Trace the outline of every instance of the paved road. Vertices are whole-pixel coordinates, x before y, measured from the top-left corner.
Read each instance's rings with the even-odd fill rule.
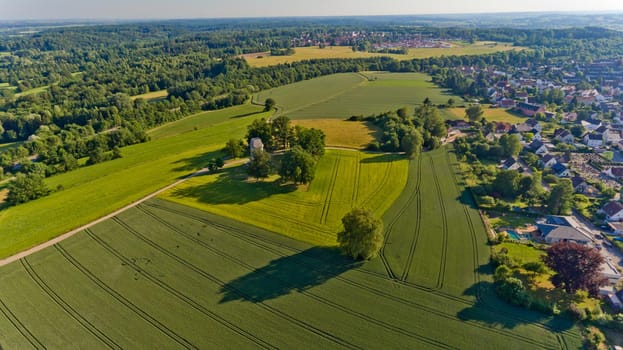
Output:
[[[62,241],[76,234],[97,224],[109,219],[150,199],[184,182],[193,177],[209,172],[208,168],[204,168],[183,178],[140,199],[126,206],[107,215],[73,230],[59,236],[51,240],[33,247],[29,249],[0,260],[0,267],[11,263],[35,253]],[[248,161],[248,159],[244,158],[226,164],[225,167],[230,167],[244,163]]]
[[[601,244],[602,244],[603,248],[600,252],[605,259],[610,261],[614,265],[623,268],[623,254],[615,247],[609,247],[604,244],[605,239],[596,239],[595,242]],[[574,210],[573,214],[576,219],[580,222],[584,223],[594,234],[602,234],[602,230],[594,225],[589,221],[585,219]]]

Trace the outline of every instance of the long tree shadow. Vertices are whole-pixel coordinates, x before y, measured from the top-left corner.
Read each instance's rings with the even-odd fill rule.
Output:
[[[274,195],[284,194],[296,191],[298,187],[292,183],[282,184],[279,180],[269,181],[248,181],[242,166],[223,169],[216,180],[216,181],[195,186],[178,188],[173,192],[173,196],[191,198],[195,198],[201,202],[208,204],[243,204],[261,200]]]
[[[211,151],[213,152],[208,152],[192,157],[181,159],[174,162],[173,164],[181,164],[178,167],[173,169],[175,171],[192,171],[201,169],[206,167],[211,159],[221,157],[223,155],[221,151]]]
[[[225,303],[238,300],[258,303],[277,298],[291,293],[304,291],[323,284],[329,280],[338,276],[349,270],[362,265],[342,255],[337,248],[319,247],[313,247],[296,254],[279,258],[272,261],[267,265],[235,279],[224,285],[220,290],[223,296],[219,303]],[[310,257],[323,262],[310,265]]]
[[[388,163],[392,161],[395,161],[405,156],[403,156],[395,154],[380,154],[378,155],[373,157],[365,158],[360,161],[362,163]]]

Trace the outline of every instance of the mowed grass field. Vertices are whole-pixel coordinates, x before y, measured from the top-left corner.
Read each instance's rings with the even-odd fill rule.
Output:
[[[301,82],[260,92],[254,96],[254,103],[262,103],[268,98],[272,98],[276,101],[278,109],[277,114],[287,116],[293,119],[343,119],[355,115],[369,115],[397,109],[406,106],[413,107],[422,103],[427,96],[433,103],[444,104],[451,97],[458,101],[462,99],[446,92],[432,83],[429,76],[421,73],[403,73],[369,72],[364,74],[350,73],[333,75]]]
[[[514,113],[510,113],[508,110],[501,108],[490,108],[487,106],[483,107],[484,112],[483,116],[487,121],[494,122],[507,122],[513,124],[523,123],[527,118]],[[459,119],[468,120],[465,116],[465,108],[448,108],[444,109],[440,109],[443,116],[447,119],[452,119],[459,120]]]
[[[293,125],[299,125],[308,128],[314,128],[322,130],[326,136],[326,145],[333,147],[342,147],[363,149],[378,136],[380,130],[371,123],[350,121],[335,119],[314,119],[310,120],[297,120],[293,121]]]
[[[131,96],[131,99],[134,100],[141,98],[150,101],[162,99],[168,97],[168,92],[165,88],[165,90],[155,91],[143,94]]]
[[[262,228],[283,234],[290,237],[316,245],[331,246],[336,244],[336,234],[341,228],[341,217],[354,206],[370,208],[380,217],[392,204],[402,191],[407,179],[408,163],[404,156],[362,153],[356,151],[328,150],[319,161],[314,181],[307,187],[281,185],[278,180],[259,182],[247,179],[246,170],[244,166],[227,169],[220,173],[207,176],[196,177],[160,195],[161,198],[207,211],[214,214],[249,223]]]
[[[0,225],[2,236],[0,243],[0,257],[5,257],[40,243],[92,221],[145,196],[205,166],[208,160],[219,155],[226,141],[230,138],[240,138],[245,135],[247,126],[253,119],[269,115],[260,113],[262,108],[250,105],[244,105],[202,116],[202,118],[214,118],[216,125],[188,132],[185,126],[186,121],[170,124],[171,132],[166,127],[159,130],[150,142],[122,148],[123,158],[83,168],[46,179],[47,186],[52,189],[63,188],[49,196],[24,204],[0,211]]]
[[[400,60],[446,56],[478,55],[487,54],[503,51],[518,50],[522,50],[522,47],[517,47],[507,43],[481,42],[477,42],[473,44],[454,44],[448,48],[416,48],[410,49],[406,55],[362,52],[353,52],[350,46],[341,46],[327,47],[323,49],[316,47],[299,47],[295,48],[295,54],[290,56],[272,56],[267,52],[254,53],[242,55],[251,67],[262,67],[280,64],[316,59],[329,59],[342,58],[347,59],[377,57],[391,57]]]
[[[583,345],[579,332],[572,325],[502,303],[492,293],[485,233],[455,177],[456,165],[453,155],[439,150],[410,162],[408,181],[400,197],[384,216],[387,234],[383,258],[365,264],[355,263],[339,254],[335,248],[314,246],[246,224],[168,201],[154,199],[41,252],[0,269],[0,342],[4,348],[157,348],[161,349],[198,348],[274,349],[289,348],[532,349],[578,349]],[[439,211],[431,214],[425,211],[430,201]],[[319,217],[309,217],[304,220],[313,224]],[[404,250],[415,252],[410,259]]]

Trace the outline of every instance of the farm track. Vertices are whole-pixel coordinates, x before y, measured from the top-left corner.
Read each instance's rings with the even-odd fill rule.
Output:
[[[180,230],[172,224],[154,214],[144,207],[150,207],[190,218],[213,227],[253,246],[258,247],[279,257],[287,257],[288,255],[274,248],[277,247],[286,249],[294,253],[304,253],[302,250],[250,233],[225,225],[214,223],[199,216],[150,203],[146,203],[137,208],[174,231],[211,250],[215,249],[197,238]],[[548,349],[548,345],[516,334],[508,330],[489,327],[475,321],[460,319],[454,314],[444,312],[432,307],[413,301],[404,299],[382,290],[372,287],[342,276],[337,276],[335,279],[383,298],[420,311],[428,312],[449,320],[461,322],[480,329],[502,335],[537,346]],[[407,283],[396,280],[395,282],[407,287],[430,293],[438,297],[463,304],[467,306],[474,306],[475,302],[436,290],[411,283]],[[375,276],[380,279],[387,280],[387,275],[358,269],[352,271]],[[534,325],[538,328],[554,333],[552,329],[546,325]],[[526,321],[519,318],[510,317],[506,314],[502,317],[520,321]],[[323,261],[311,256],[305,255],[306,257],[319,263]],[[499,313],[498,309],[484,308],[494,313]],[[216,254],[226,254],[219,251]],[[310,265],[299,265],[305,267]]]
[[[378,187],[368,196],[366,198],[361,204],[362,207],[366,207],[367,205],[381,190],[386,185],[391,173],[393,163],[393,159],[392,159],[386,168],[385,172],[381,181]]]
[[[393,325],[383,321],[378,320],[365,314],[343,306],[307,290],[303,290],[298,292],[324,305],[338,310],[391,331],[422,341],[430,345],[446,349],[453,348],[448,345],[430,338],[423,336]],[[153,215],[144,211],[148,215],[164,225],[174,232],[209,250],[215,254],[246,269],[251,272],[258,271],[257,268],[229,254],[222,252],[190,234],[186,233],[165,221],[160,219]],[[287,282],[277,278],[276,280],[283,286],[288,286]],[[263,275],[269,278],[276,279],[268,273],[262,272]],[[134,230],[133,234],[143,236]],[[361,288],[361,286],[350,284],[356,287]],[[183,259],[178,257],[179,260],[186,261]],[[298,265],[304,267],[310,266]]]
[[[126,298],[102,281],[78,261],[67,251],[59,244],[55,244],[54,246],[59,253],[72,265],[85,276],[114,299],[132,311],[137,315],[174,341],[185,348],[190,349],[198,349],[198,347],[189,342],[189,341],[173,331]]]
[[[430,157],[430,162],[434,181],[439,201],[441,207],[442,225],[442,239],[443,237],[442,246],[442,252],[440,260],[440,264],[437,282],[436,289],[442,289],[445,277],[446,264],[447,256],[448,234],[447,211],[445,204],[443,193],[441,189],[437,172],[435,164],[432,157]]]
[[[91,231],[88,229],[84,231],[98,244],[103,248],[128,266],[132,267],[135,271],[148,280],[202,314],[222,325],[233,332],[247,339],[255,344],[259,347],[265,349],[276,349],[272,345],[258,338],[218,315],[214,313],[187,296],[151,274],[143,268],[139,266],[131,259],[127,258]]]
[[[337,181],[337,174],[339,173],[339,169],[341,158],[339,155],[336,158],[332,171],[331,181],[328,187],[328,192],[325,199],[321,214],[320,221],[321,224],[326,224],[332,197],[333,197],[333,193],[335,189],[335,185]]]
[[[356,152],[356,174],[354,184],[353,194],[352,196],[351,203],[356,204],[359,196],[359,189],[361,173],[361,160],[362,160],[360,152]]]
[[[0,311],[5,317],[17,330],[35,349],[46,349],[46,348],[19,319],[16,316],[8,307],[0,297]]]
[[[247,300],[252,300],[254,304],[274,315],[290,322],[304,329],[344,347],[351,349],[359,349],[361,348],[338,337],[313,326],[271,306],[261,301],[256,299],[212,275],[161,246],[137,231],[117,217],[113,218],[113,220],[131,234],[148,245],[154,248],[185,267],[210,281],[223,289],[230,291]],[[116,251],[121,257],[122,255],[120,252]]]
[[[30,264],[26,258],[19,260],[29,276],[43,291],[46,294],[60,307],[71,317],[105,345],[111,349],[123,349],[122,347],[100,330],[84,317],[70,305],[66,302],[50,287],[44,281],[37,273]]]
[[[413,235],[410,244],[409,252],[405,264],[402,275],[400,279],[402,282],[406,282],[413,262],[414,255],[417,245],[419,237],[421,225],[422,199],[421,187],[422,179],[421,173],[422,165],[422,154],[418,161],[418,177],[416,185],[416,191],[414,191],[415,198],[417,199],[416,206],[416,224],[414,228]],[[407,207],[404,207],[404,209],[400,215],[404,215]],[[414,199],[410,198],[409,200],[410,202]]]

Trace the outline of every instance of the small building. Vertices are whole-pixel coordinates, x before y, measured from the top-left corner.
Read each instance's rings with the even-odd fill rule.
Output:
[[[623,167],[612,167],[608,169],[605,172],[606,175],[612,178],[617,179],[623,178]]]
[[[567,144],[571,144],[574,143],[574,137],[568,130],[561,128],[555,130],[554,135],[554,139]]]
[[[538,155],[543,155],[548,153],[548,149],[542,142],[538,140],[534,140],[528,147],[528,149]]]
[[[513,125],[511,123],[505,122],[494,122],[495,126],[495,133],[498,134],[502,134],[507,133],[512,130]]]
[[[623,220],[623,204],[617,201],[611,201],[604,205],[604,207],[600,210],[606,215],[606,219],[609,221],[619,221]]]
[[[558,162],[555,156],[551,154],[547,154],[543,156],[544,157],[540,160],[540,164],[545,168],[550,168],[556,164],[558,164]]]
[[[542,131],[542,127],[539,121],[535,120],[537,119],[529,118],[531,119],[526,120],[525,124],[529,126],[540,133]]]
[[[508,158],[504,163],[503,162],[502,169],[507,170],[516,170],[522,172],[523,168],[521,164],[517,158],[511,157],[512,158]]]
[[[523,102],[521,102],[517,104],[517,109],[523,114],[527,116],[531,117],[537,114],[538,113],[544,113],[546,109],[544,105],[540,105]]]
[[[580,176],[575,176],[571,178],[572,185],[574,189],[574,192],[579,193],[583,193],[588,189],[588,185],[584,178]]]
[[[603,144],[603,136],[599,134],[591,133],[589,133],[585,135],[583,139],[585,144],[589,147],[594,148],[598,148],[602,146]]]
[[[264,150],[264,146],[262,140],[258,137],[254,137],[256,138],[252,138],[249,142],[250,154],[251,159],[253,159],[253,155],[255,151],[260,150],[258,151],[262,151]]]
[[[548,216],[537,223],[537,227],[541,233],[541,237],[546,243],[551,244],[563,241],[571,241],[583,244],[591,243],[593,240],[592,232],[584,225],[579,222],[572,216]]]
[[[568,177],[570,176],[570,172],[568,168],[562,164],[561,163],[557,163],[551,167],[557,177]]]

